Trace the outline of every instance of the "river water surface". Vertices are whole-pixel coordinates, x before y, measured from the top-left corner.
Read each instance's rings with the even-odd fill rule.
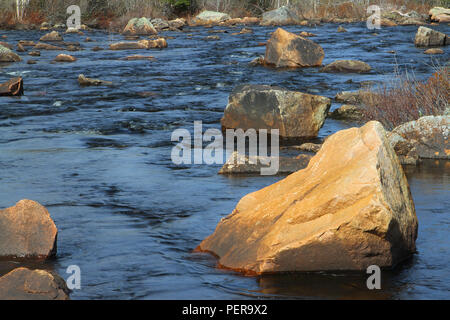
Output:
[[[370,64],[374,71],[365,75],[324,74],[313,68],[283,71],[247,65],[252,59],[264,53],[265,48],[257,44],[266,41],[276,28],[253,26],[254,34],[230,35],[241,28],[189,28],[182,32],[167,32],[169,48],[161,50],[139,51],[90,51],[95,46],[107,47],[111,41],[122,41],[121,35],[99,32],[86,33],[96,42],[84,43],[85,36],[65,35],[65,41],[79,41],[85,50],[71,53],[79,60],[70,64],[51,64],[57,52],[44,50],[38,58],[22,54],[23,62],[0,66],[0,82],[15,76],[24,77],[25,95],[17,98],[0,97],[0,208],[8,207],[25,198],[37,201],[47,207],[59,230],[57,257],[44,266],[67,278],[66,267],[78,264],[82,273],[82,289],[72,292],[71,299],[200,299],[301,298],[448,299],[450,288],[449,230],[450,226],[450,166],[448,162],[429,161],[418,168],[406,168],[419,220],[418,253],[396,270],[383,272],[382,290],[370,291],[366,288],[366,275],[357,273],[294,274],[278,276],[248,277],[215,268],[216,260],[208,255],[191,252],[202,240],[213,232],[220,219],[231,212],[241,197],[279,180],[284,177],[228,177],[218,175],[219,165],[175,166],[171,161],[171,132],[179,127],[193,131],[193,121],[202,121],[204,129],[219,127],[229,94],[234,86],[242,83],[269,84],[333,98],[338,91],[357,90],[367,81],[378,83],[389,81],[396,66],[406,69],[420,79],[428,78],[434,66],[447,62],[449,54],[431,57],[414,47],[415,26],[384,28],[373,33],[362,24],[346,25],[347,33],[336,33],[337,25],[326,24],[316,27],[286,27],[291,32],[309,31],[318,35],[311,39],[324,47],[326,64],[337,59],[360,59]],[[45,32],[0,31],[12,45],[19,40],[38,40]],[[114,87],[78,87],[77,78],[81,73],[88,77],[114,81]],[[320,132],[320,138],[357,124],[328,119]],[[133,54],[153,55],[157,61],[123,61],[118,59]],[[17,266],[17,262],[1,261],[0,275]],[[211,30],[228,30],[219,34],[221,40],[205,41]],[[35,66],[25,64],[29,58],[39,61]],[[449,26],[435,26],[448,34]],[[332,110],[340,106],[333,103]]]

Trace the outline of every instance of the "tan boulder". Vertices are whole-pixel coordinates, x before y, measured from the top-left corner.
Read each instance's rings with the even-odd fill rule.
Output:
[[[74,57],[70,55],[64,54],[58,54],[54,60],[56,62],[74,62],[78,60]]]
[[[57,229],[46,208],[34,201],[28,200],[21,200],[14,206],[0,211],[0,257],[27,258],[37,258],[39,259],[48,258],[56,254]]]
[[[435,20],[440,23],[450,23],[450,14],[440,14],[435,17]]]
[[[52,31],[52,32],[46,34],[40,38],[40,41],[46,42],[51,41],[63,41],[63,37],[56,31]]]
[[[279,27],[272,35],[266,46],[265,60],[267,64],[277,67],[307,67],[320,66],[324,57],[324,51],[321,46],[310,40],[286,31]]]
[[[262,129],[279,129],[279,133],[280,137],[288,139],[303,139],[316,137],[325,120],[331,101],[325,97],[287,90],[280,87],[261,85],[241,85],[236,87],[230,95],[228,104],[225,110],[221,123],[223,128],[236,129],[240,128],[244,130],[251,129],[259,130]]]
[[[367,266],[393,267],[415,252],[415,241],[417,237],[418,223],[407,180],[396,154],[386,138],[385,130],[379,122],[372,121],[360,128],[353,128],[337,132],[326,140],[321,149],[311,160],[307,168],[299,171],[272,185],[243,197],[237,205],[233,213],[220,221],[214,233],[201,242],[196,250],[211,253],[218,257],[220,266],[249,274],[258,274],[297,271],[352,270],[366,270]]]
[[[112,50],[126,50],[143,49],[147,49],[147,44],[139,41],[140,42],[124,42],[114,43],[110,44],[109,49]],[[147,41],[151,41],[149,40],[144,40]]]
[[[167,42],[165,38],[157,38],[159,39],[149,40],[140,40],[138,43],[145,46],[146,49],[157,48],[167,48],[168,46]]]
[[[22,268],[17,268],[0,278],[0,300],[69,300],[69,295],[70,291],[65,282],[61,277],[54,273],[43,270],[32,270],[21,267]]]
[[[440,16],[450,16],[450,8],[437,7],[433,7],[435,8],[430,9],[429,14],[431,20],[440,22],[441,21],[437,18]]]
[[[438,46],[442,46],[446,45],[448,41],[447,38],[446,34],[443,33],[426,27],[420,26],[422,27],[419,27],[415,37],[415,46],[420,47]]]
[[[424,53],[427,54],[444,54],[444,51],[442,49],[438,48],[432,48],[425,50]]]
[[[20,56],[15,53],[8,48],[1,45],[0,46],[0,62],[20,62],[21,60]]]

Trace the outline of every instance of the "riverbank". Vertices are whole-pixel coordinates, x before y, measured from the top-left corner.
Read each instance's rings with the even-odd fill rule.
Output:
[[[82,1],[73,1],[69,4],[79,5],[81,10],[81,22],[91,28],[113,31],[121,31],[131,18],[144,16],[153,19],[160,19],[167,21],[183,17],[188,25],[209,24],[204,21],[199,22],[198,15],[207,10],[213,12],[220,8],[220,12],[229,17],[220,21],[220,25],[231,25],[243,23],[242,19],[246,17],[253,23],[264,23],[265,16],[274,11],[288,11],[289,23],[279,23],[282,24],[292,24],[313,25],[321,23],[349,23],[365,21],[373,14],[367,11],[367,6],[357,1],[329,2],[314,1],[310,4],[305,2],[299,3],[293,3],[288,7],[274,8],[270,6],[260,7],[244,1],[235,3],[231,2],[228,6],[211,6],[207,4],[203,6],[193,5],[182,10],[177,10],[163,2],[146,2],[132,6],[127,6],[117,1],[111,1],[103,4],[89,5]],[[18,18],[14,3],[3,3],[0,15],[0,29],[21,30],[39,30],[43,25],[52,27],[65,25],[68,15],[66,11],[67,5],[62,1],[56,5],[50,2],[38,3],[31,1]],[[423,3],[423,1],[385,1],[380,7],[383,26],[429,23],[438,21],[430,10],[436,5],[442,5],[441,1]],[[210,24],[218,24],[214,20]]]

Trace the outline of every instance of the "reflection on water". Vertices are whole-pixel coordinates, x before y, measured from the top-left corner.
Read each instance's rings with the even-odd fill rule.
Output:
[[[219,220],[230,213],[242,196],[278,181],[283,177],[228,177],[216,175],[221,166],[174,166],[170,160],[172,131],[178,128],[192,130],[194,121],[201,120],[205,130],[212,128],[220,129],[220,120],[230,92],[239,83],[273,84],[296,90],[332,97],[340,90],[358,90],[365,81],[387,81],[396,64],[412,69],[418,78],[428,77],[432,70],[433,59],[447,61],[449,53],[435,57],[424,56],[422,50],[413,46],[415,26],[381,29],[376,36],[361,24],[347,25],[348,33],[335,33],[336,25],[325,24],[319,27],[287,27],[292,32],[308,31],[319,35],[313,39],[323,46],[326,54],[324,64],[341,58],[365,60],[374,70],[365,76],[324,74],[313,68],[284,71],[248,66],[248,62],[265,52],[257,43],[264,42],[275,28],[254,26],[254,34],[235,36],[222,33],[219,42],[202,41],[209,29],[195,28],[182,32],[168,32],[169,48],[150,52],[158,61],[124,61],[118,59],[136,53],[132,51],[90,51],[95,46],[107,47],[109,38],[102,32],[88,33],[95,42],[85,43],[82,36],[75,34],[65,35],[65,41],[79,41],[85,49],[72,54],[79,59],[73,64],[50,64],[56,53],[43,51],[36,65],[26,65],[27,54],[22,54],[25,61],[0,67],[0,82],[18,74],[24,76],[25,96],[18,98],[0,97],[0,208],[9,207],[22,198],[37,200],[48,208],[59,230],[57,258],[39,267],[53,269],[67,279],[66,268],[75,264],[81,267],[82,290],[72,292],[72,299],[242,299],[266,297],[277,298],[374,298],[448,298],[449,288],[449,163],[443,161],[436,167],[432,161],[417,168],[406,168],[419,219],[418,253],[407,263],[393,271],[383,273],[381,291],[369,291],[365,288],[366,274],[298,274],[252,278],[216,268],[216,260],[209,255],[191,253],[201,240],[212,233]],[[79,87],[76,79],[79,74],[115,82],[115,87]],[[321,138],[356,124],[328,119],[319,134]],[[8,32],[8,41],[37,40],[44,32]],[[0,275],[20,264],[0,260]],[[398,52],[397,58],[390,54],[390,49]],[[444,32],[448,26],[438,26]]]

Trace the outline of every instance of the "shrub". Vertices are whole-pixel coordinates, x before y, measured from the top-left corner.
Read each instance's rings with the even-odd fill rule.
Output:
[[[402,75],[396,72],[396,77],[390,85],[385,85],[375,90],[368,89],[369,94],[362,95],[363,113],[368,120],[379,120],[387,129],[391,129],[403,123],[415,120],[423,116],[430,115],[441,115],[448,112],[450,95],[449,73],[450,69],[448,65],[437,69],[428,80],[422,82],[415,79],[406,73]]]

